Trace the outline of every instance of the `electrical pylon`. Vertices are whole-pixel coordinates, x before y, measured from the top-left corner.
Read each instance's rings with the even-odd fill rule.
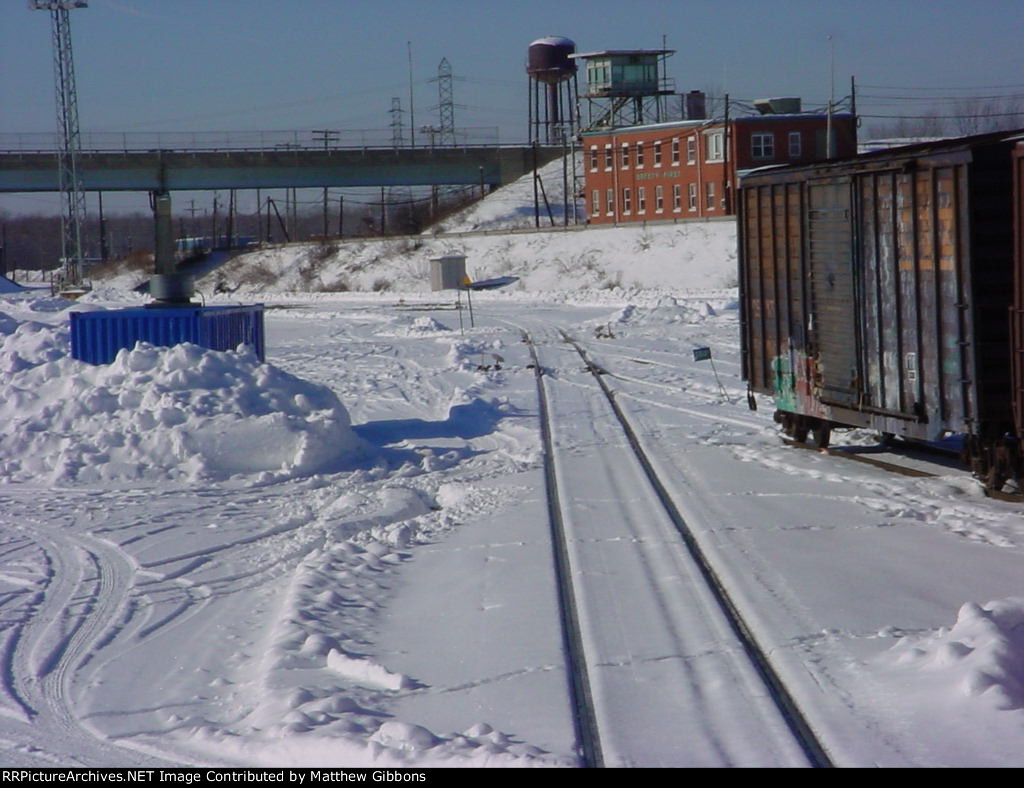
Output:
[[[455,132],[453,86],[452,70],[447,58],[443,58],[439,65],[437,78],[439,89],[439,112],[440,128],[439,145],[456,145]]]
[[[61,222],[61,246],[62,264],[59,285],[60,292],[81,291],[84,287],[82,272],[86,206],[78,168],[80,138],[76,88],[73,62],[69,10],[88,7],[84,0],[29,0],[29,9],[51,11],[54,65],[56,88],[58,133],[60,137],[58,152],[59,183],[62,203]]]

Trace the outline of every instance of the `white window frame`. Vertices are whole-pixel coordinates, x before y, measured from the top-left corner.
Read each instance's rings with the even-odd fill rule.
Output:
[[[600,189],[593,189],[591,197],[591,216],[600,216]]]
[[[604,154],[605,152],[604,171],[612,171],[613,167],[614,156],[611,144],[606,144]]]
[[[673,165],[678,165],[680,162],[680,139],[676,137],[672,139],[671,154]]]
[[[658,140],[653,143],[654,156],[653,157],[653,166],[657,168],[662,168],[663,152],[663,141]]]
[[[664,189],[663,185],[656,185],[655,190],[655,212],[659,214],[664,213]]]
[[[636,152],[635,156],[636,162],[636,169],[643,169],[645,165],[644,145],[642,141],[637,141],[636,146]]]
[[[640,185],[637,189],[637,214],[646,214],[646,187]]]
[[[677,183],[678,184],[673,184],[673,212],[678,213],[682,211],[682,185]]]
[[[632,193],[630,187],[624,187],[622,191],[622,201],[623,209],[622,211],[623,215],[632,215]]]
[[[718,131],[708,132],[706,136],[707,155],[706,162],[715,162],[724,161],[724,131]]]
[[[696,135],[687,136],[687,162],[690,166],[696,164],[697,160],[698,152],[697,139]]]
[[[623,143],[621,147],[620,156],[620,165],[621,169],[626,170],[630,169],[630,158],[629,143]]]
[[[800,131],[791,131],[788,135],[788,148],[789,158],[800,158],[802,155],[802,135]]]
[[[711,211],[716,209],[715,199],[715,182],[710,180],[705,183],[705,206],[706,210]]]
[[[753,159],[759,161],[773,160],[775,157],[775,136],[773,132],[757,132],[751,134],[751,154]]]
[[[610,187],[606,189],[606,196],[605,211],[607,216],[611,216],[614,215],[615,205],[614,201],[615,197],[614,189]]]
[[[590,146],[590,168],[589,166],[591,172],[597,172],[598,168],[598,149],[596,145]]]
[[[698,210],[698,201],[697,184],[692,182],[688,184],[688,210],[694,212]]]

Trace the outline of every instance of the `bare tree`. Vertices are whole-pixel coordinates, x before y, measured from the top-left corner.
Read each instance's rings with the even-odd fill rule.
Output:
[[[954,103],[951,126],[960,136],[1015,129],[1024,126],[1024,103],[1018,97],[1008,97],[1004,98],[965,98]]]
[[[888,123],[874,125],[870,131],[876,139],[894,138],[951,137],[964,136],[1009,130],[1024,127],[1024,102],[1018,96],[1001,97],[965,97],[946,105],[933,107],[927,112],[921,115],[899,117]]]

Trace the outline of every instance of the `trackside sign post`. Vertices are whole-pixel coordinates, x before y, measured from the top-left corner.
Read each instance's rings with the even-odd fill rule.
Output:
[[[709,361],[711,365],[717,384],[724,398],[729,404],[733,404],[732,400],[723,385],[720,379],[714,364],[711,347],[702,347],[692,348],[694,362]]]

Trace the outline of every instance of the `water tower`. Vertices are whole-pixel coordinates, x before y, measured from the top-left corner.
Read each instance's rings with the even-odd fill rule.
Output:
[[[576,131],[576,113],[577,95],[576,78],[577,66],[572,57],[576,46],[570,39],[559,36],[550,36],[534,41],[529,48],[527,70],[530,87],[529,93],[530,141],[542,144],[561,144],[571,141]]]

